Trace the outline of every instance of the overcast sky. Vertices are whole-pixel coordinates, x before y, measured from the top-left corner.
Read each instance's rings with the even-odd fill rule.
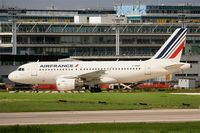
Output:
[[[69,9],[80,9],[93,8],[91,9],[98,8],[110,8],[110,9],[115,5],[120,5],[120,3],[125,4],[131,4],[129,5],[138,4],[140,2],[140,4],[150,5],[155,4],[164,4],[171,5],[176,4],[182,5],[186,3],[189,3],[193,5],[200,5],[200,0],[4,0],[0,0],[0,5],[5,7],[12,6],[20,8],[42,9],[48,9],[53,6],[56,8],[54,9],[64,9],[68,10]]]

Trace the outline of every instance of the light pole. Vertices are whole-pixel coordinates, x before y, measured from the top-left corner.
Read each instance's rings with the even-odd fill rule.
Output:
[[[186,15],[182,14],[184,15],[179,15],[179,18],[182,25],[182,28],[186,28],[185,24],[186,20],[185,22]]]
[[[17,48],[16,33],[16,16],[17,12],[16,12],[15,8],[10,8],[8,12],[9,18],[10,16],[10,20],[12,23],[12,37],[11,41],[12,47],[12,54],[15,55],[17,54]]]
[[[120,37],[119,25],[117,23],[116,28],[116,56],[119,56],[119,35]]]
[[[116,25],[115,24],[115,29],[116,35],[115,33],[116,39],[116,56],[119,56],[120,54],[120,22],[124,20],[123,19],[119,17],[117,17],[114,19],[112,20],[114,21]]]

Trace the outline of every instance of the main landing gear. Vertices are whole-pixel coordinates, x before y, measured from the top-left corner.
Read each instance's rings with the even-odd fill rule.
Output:
[[[101,92],[102,91],[100,87],[97,85],[92,86],[90,88],[90,92],[94,92],[93,93],[97,92]]]

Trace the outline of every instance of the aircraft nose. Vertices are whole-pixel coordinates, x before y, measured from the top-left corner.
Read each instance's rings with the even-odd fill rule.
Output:
[[[16,74],[15,76],[14,72],[10,73],[8,76],[9,80],[14,81],[16,80]]]

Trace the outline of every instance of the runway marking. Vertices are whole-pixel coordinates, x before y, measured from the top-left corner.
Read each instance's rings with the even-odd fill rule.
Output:
[[[183,95],[200,95],[200,93],[172,93],[170,94]]]
[[[69,124],[90,123],[105,123],[126,122],[177,122],[196,121],[200,121],[200,109],[171,109],[169,110],[136,110],[104,111],[74,111],[52,112],[37,112],[9,113],[0,113],[0,125],[23,125],[42,124]]]

